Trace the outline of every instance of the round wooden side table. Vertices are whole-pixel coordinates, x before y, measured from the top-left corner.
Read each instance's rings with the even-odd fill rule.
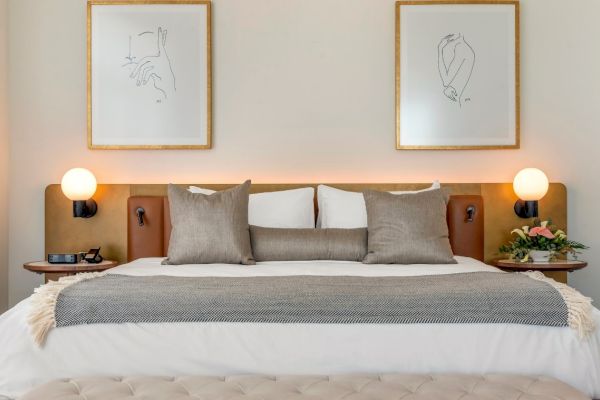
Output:
[[[58,280],[60,277],[72,275],[85,272],[101,272],[117,266],[119,262],[111,260],[103,260],[102,262],[95,264],[83,262],[75,264],[52,264],[45,261],[39,261],[26,263],[22,266],[27,270],[41,274],[45,274],[45,281],[46,283],[51,280]]]
[[[554,279],[559,282],[567,284],[567,272],[570,272],[584,268],[589,264],[587,262],[574,260],[559,260],[546,263],[522,262],[514,260],[498,260],[494,262],[495,266],[505,271],[511,272],[524,271],[538,271],[542,272],[547,276]]]

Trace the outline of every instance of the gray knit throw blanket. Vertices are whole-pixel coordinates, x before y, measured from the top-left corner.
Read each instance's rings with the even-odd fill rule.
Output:
[[[484,272],[458,274],[402,277],[310,276],[237,277],[181,277],[159,276],[140,277],[94,274],[81,275],[57,282],[55,288],[44,291],[42,286],[36,295],[43,294],[35,306],[46,310],[33,310],[30,320],[36,340],[41,344],[49,328],[88,324],[198,322],[353,324],[477,323],[505,323],[559,327],[572,326],[582,333],[592,330],[590,301],[573,289],[534,273],[520,274]],[[45,319],[51,310],[50,327]]]

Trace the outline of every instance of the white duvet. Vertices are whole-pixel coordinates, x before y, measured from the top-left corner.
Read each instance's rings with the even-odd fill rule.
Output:
[[[306,374],[382,373],[389,372],[414,373],[506,373],[545,375],[557,378],[596,398],[600,398],[600,334],[598,329],[591,338],[581,340],[573,329],[505,324],[421,324],[403,325],[387,324],[361,325],[226,323],[182,323],[104,324],[58,328],[51,331],[44,348],[38,348],[33,342],[26,322],[29,306],[28,298],[0,317],[0,395],[16,398],[35,386],[53,379],[94,375],[163,375]],[[113,269],[110,273],[130,275],[217,276],[314,275],[398,276],[456,273],[499,270],[472,259],[457,256],[457,265],[364,265],[360,263],[315,261],[311,262],[278,262],[260,263],[256,266],[212,265],[160,266],[160,258],[142,259]],[[594,308],[594,319],[600,327],[600,312]]]

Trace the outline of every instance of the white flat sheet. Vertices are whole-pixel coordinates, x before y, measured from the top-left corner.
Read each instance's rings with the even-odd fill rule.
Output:
[[[218,323],[105,324],[54,329],[49,335],[46,345],[41,350],[33,344],[26,321],[30,301],[25,300],[0,317],[0,395],[17,397],[32,387],[53,379],[94,375],[160,375],[299,374],[381,373],[385,372],[430,373],[448,372],[481,374],[492,373],[542,374],[563,380],[593,397],[600,398],[600,333],[582,341],[572,329],[504,324],[458,324],[368,325]],[[210,265],[160,266],[161,259],[144,259],[113,269],[110,273],[135,275],[214,276],[316,275],[401,276],[499,270],[472,259],[457,257],[458,265],[436,265],[384,266],[345,262],[280,262],[260,263],[254,266]],[[600,327],[600,312],[594,308],[595,323]]]

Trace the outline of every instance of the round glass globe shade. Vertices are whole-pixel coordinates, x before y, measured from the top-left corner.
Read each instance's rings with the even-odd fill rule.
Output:
[[[526,201],[537,201],[544,197],[548,191],[549,183],[548,179],[542,171],[536,168],[525,168],[517,173],[513,182],[513,187],[514,191],[519,198],[520,199]]]
[[[61,188],[66,197],[73,201],[90,200],[96,191],[97,183],[95,176],[89,170],[82,168],[73,168],[65,173],[61,182]]]

